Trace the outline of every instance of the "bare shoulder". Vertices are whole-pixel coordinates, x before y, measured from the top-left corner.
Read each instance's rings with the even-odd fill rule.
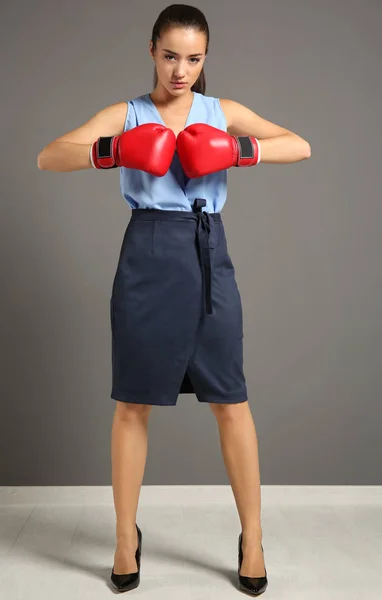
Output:
[[[226,120],[227,126],[227,128],[231,126],[232,122],[233,101],[229,99],[225,98],[219,98],[219,102],[224,114]]]
[[[90,144],[100,137],[105,136],[121,135],[124,130],[124,126],[128,111],[128,102],[122,101],[105,107],[100,110],[84,123],[54,140],[55,142],[60,141],[65,141],[82,144]]]

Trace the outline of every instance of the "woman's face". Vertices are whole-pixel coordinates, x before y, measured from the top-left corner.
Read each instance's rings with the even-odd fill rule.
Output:
[[[157,40],[156,52],[153,55],[152,43],[150,40],[150,52],[155,62],[158,78],[158,82],[169,91],[172,95],[182,95],[189,92],[189,91],[198,78],[205,62],[206,38],[204,33],[187,28],[172,28],[162,34],[161,38]],[[177,87],[173,82],[181,82],[186,85]]]

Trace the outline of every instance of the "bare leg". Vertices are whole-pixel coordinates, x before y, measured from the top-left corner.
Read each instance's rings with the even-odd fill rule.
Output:
[[[114,503],[116,515],[116,529],[117,545],[114,557],[114,574],[132,573],[138,570],[135,558],[135,553],[138,546],[138,537],[135,523],[141,486],[143,478],[147,454],[147,444],[148,418],[152,405],[142,405],[117,401],[113,419],[111,445],[112,473],[112,480]]]
[[[222,454],[237,506],[243,534],[242,546],[243,550],[243,560],[240,574],[251,577],[261,577],[265,575],[264,561],[261,546],[262,537],[261,516],[261,496],[257,434],[248,401],[240,403],[234,404],[224,404],[210,403],[211,409],[216,417],[219,431]]]

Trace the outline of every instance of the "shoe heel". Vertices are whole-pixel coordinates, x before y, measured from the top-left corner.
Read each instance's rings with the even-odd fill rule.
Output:
[[[112,568],[111,577],[111,581],[115,589],[116,589],[120,592],[128,591],[136,588],[140,583],[140,570],[141,562],[142,540],[142,533],[140,529],[136,523],[136,525],[138,536],[138,547],[135,554],[135,558],[137,563],[138,571],[133,573],[121,574],[114,574],[114,567]]]

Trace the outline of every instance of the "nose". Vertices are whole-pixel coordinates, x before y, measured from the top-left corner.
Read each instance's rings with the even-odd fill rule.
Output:
[[[186,70],[185,66],[182,66],[182,64],[179,64],[174,72],[174,76],[178,79],[183,79],[185,76]]]

